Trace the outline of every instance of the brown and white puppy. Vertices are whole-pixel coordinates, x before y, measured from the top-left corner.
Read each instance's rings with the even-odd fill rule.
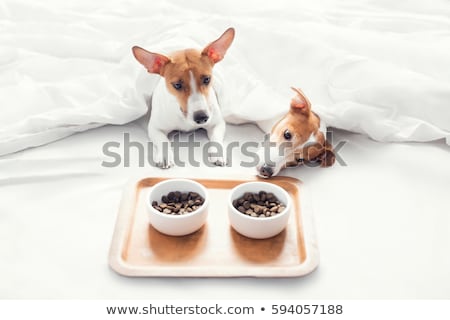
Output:
[[[260,153],[260,157],[261,161],[257,167],[257,172],[259,176],[266,178],[277,175],[281,169],[290,166],[295,166],[309,162],[319,162],[321,167],[328,167],[333,165],[335,161],[335,156],[331,145],[326,139],[326,127],[323,121],[311,109],[311,103],[301,90],[296,88],[292,88],[296,93],[295,97],[291,100],[289,112],[273,126],[270,135],[270,139],[271,147],[265,152],[267,148]]]
[[[234,38],[235,32],[233,28],[228,28],[219,38],[208,45],[203,50],[187,49],[175,52],[167,56],[151,52],[136,46],[131,48],[135,57],[150,73],[158,74],[162,77],[154,89],[152,97],[152,109],[148,129],[149,138],[157,148],[157,165],[162,168],[168,168],[173,166],[173,152],[168,148],[169,142],[167,135],[173,131],[190,131],[202,128],[206,130],[210,141],[218,143],[222,146],[225,133],[225,124],[213,84],[214,80],[213,68],[215,64],[223,59]],[[210,156],[209,161],[217,165],[225,165],[223,157]],[[167,147],[163,149],[165,143]]]

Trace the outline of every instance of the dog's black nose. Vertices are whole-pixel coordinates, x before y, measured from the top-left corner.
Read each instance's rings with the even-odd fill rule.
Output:
[[[202,124],[207,122],[209,118],[209,117],[205,112],[201,111],[196,111],[193,116],[194,120],[197,124]]]
[[[272,167],[267,165],[268,164],[264,164],[260,169],[260,175],[264,177],[271,177],[273,174],[273,169]]]

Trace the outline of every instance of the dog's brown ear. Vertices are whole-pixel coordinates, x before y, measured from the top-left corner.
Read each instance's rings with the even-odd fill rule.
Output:
[[[319,156],[319,158],[321,162],[321,167],[329,167],[333,165],[335,161],[335,154],[333,149],[331,145],[328,141],[325,141],[325,143],[323,151]]]
[[[301,89],[295,88],[296,87],[291,87],[291,88],[295,93],[296,91],[296,96],[292,98],[290,106],[292,111],[300,112],[306,115],[310,114],[311,108],[311,103]]]
[[[335,155],[331,145],[326,141],[324,146],[318,143],[305,147],[303,154],[304,159],[309,162],[319,162],[321,167],[329,167],[333,165],[335,161]]]
[[[202,50],[202,55],[207,56],[214,63],[221,61],[224,57],[226,52],[230,46],[235,36],[235,32],[234,28],[228,28],[219,38],[208,45]]]
[[[133,54],[137,61],[145,67],[149,73],[154,73],[162,75],[163,71],[165,65],[170,62],[169,58],[163,55],[155,53],[150,52],[138,46],[134,46],[132,49]]]

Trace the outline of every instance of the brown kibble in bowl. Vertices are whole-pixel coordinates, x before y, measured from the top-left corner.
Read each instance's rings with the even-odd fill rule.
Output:
[[[151,206],[160,212],[171,215],[181,215],[190,213],[200,208],[204,204],[205,200],[202,196],[195,192],[185,192],[176,191],[170,192],[168,194],[161,197],[161,204],[154,200]]]
[[[247,192],[239,198],[233,200],[232,203],[233,207],[243,214],[253,217],[258,217],[262,218],[267,217],[271,217],[282,212],[286,208],[284,204],[280,202],[276,196],[272,193],[268,193],[264,191],[259,191],[261,192],[255,193]]]

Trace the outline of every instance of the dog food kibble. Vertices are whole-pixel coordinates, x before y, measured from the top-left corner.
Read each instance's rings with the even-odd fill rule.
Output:
[[[282,212],[285,208],[285,205],[278,200],[276,196],[272,193],[268,193],[264,191],[260,191],[259,193],[253,193],[247,192],[241,197],[237,199],[233,200],[232,205],[239,211],[244,214],[254,217],[270,217]]]
[[[195,211],[203,205],[205,200],[202,196],[195,192],[182,192],[177,191],[173,192],[169,192],[168,194],[161,197],[161,201],[160,205],[157,201],[152,201],[152,207],[161,212],[166,214],[175,215],[181,215],[189,213]]]

